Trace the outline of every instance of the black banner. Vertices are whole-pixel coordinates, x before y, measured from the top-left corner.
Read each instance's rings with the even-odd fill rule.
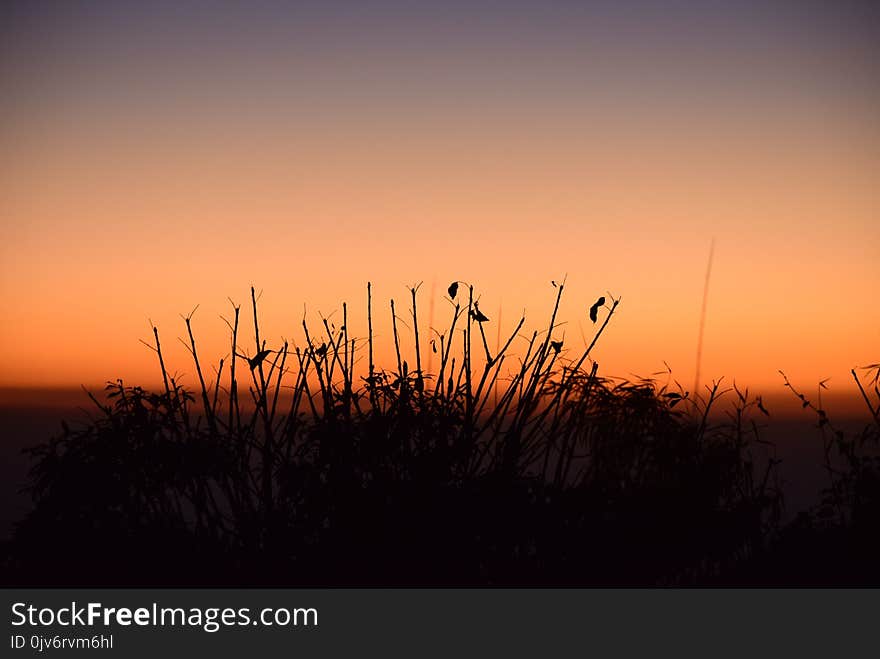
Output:
[[[685,654],[702,657],[730,653],[789,656],[802,652],[840,653],[869,646],[878,603],[877,590],[670,590],[410,589],[310,590],[300,589],[232,590],[3,590],[6,633],[3,657],[77,653],[131,657],[183,656],[383,656],[557,656],[567,652],[582,656]]]

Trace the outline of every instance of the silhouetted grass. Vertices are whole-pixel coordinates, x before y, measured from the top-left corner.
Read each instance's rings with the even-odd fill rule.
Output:
[[[31,450],[35,463],[30,479],[35,509],[19,526],[5,560],[11,582],[110,584],[689,584],[761,579],[787,529],[779,527],[783,501],[772,447],[762,440],[759,420],[766,412],[760,398],[715,382],[699,397],[683,390],[667,372],[634,382],[602,377],[591,353],[621,303],[603,296],[588,310],[597,330],[589,343],[572,355],[559,334],[557,315],[565,284],[556,285],[555,307],[545,328],[523,335],[524,317],[492,354],[473,287],[458,281],[448,288],[453,310],[445,328],[420,330],[416,286],[410,290],[410,322],[404,323],[391,302],[396,367],[388,371],[374,364],[372,287],[367,286],[367,337],[350,336],[347,304],[339,328],[325,318],[317,329],[302,321],[303,343],[270,345],[261,336],[257,294],[251,289],[251,350],[244,347],[241,307],[232,305],[229,359],[219,361],[212,383],[205,378],[190,315],[184,318],[197,384],[195,392],[185,389],[168,370],[157,327],[152,342],[163,378],[160,392],[115,383],[108,384],[104,399],[92,398],[98,414],[83,427],[64,426],[62,434]],[[861,516],[876,516],[876,466],[854,448],[877,440],[875,428],[860,440],[835,439],[848,471],[836,472],[828,494],[843,526],[854,528]],[[401,351],[400,326],[413,333],[414,353]],[[440,361],[436,373],[423,372],[423,349]],[[720,422],[711,411],[722,403],[729,412]],[[357,355],[367,350],[368,365],[362,373]]]
[[[815,415],[817,431],[823,446],[823,463],[828,483],[821,493],[820,502],[808,511],[801,512],[793,522],[781,529],[772,547],[747,566],[746,578],[757,582],[775,584],[880,585],[880,483],[880,418],[877,411],[880,400],[880,363],[863,367],[871,381],[865,386],[854,369],[850,372],[872,418],[859,432],[848,434],[837,426],[824,408],[822,397],[825,382],[819,382],[816,398],[809,397],[796,388],[780,370],[785,385],[800,402],[804,410]]]

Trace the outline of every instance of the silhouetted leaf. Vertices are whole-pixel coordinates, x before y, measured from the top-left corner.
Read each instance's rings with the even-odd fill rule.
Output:
[[[456,281],[450,284],[447,290],[450,298],[454,299],[456,297],[458,290],[458,282]]]
[[[256,369],[265,359],[270,353],[271,355],[271,350],[264,349],[259,352],[252,358],[248,360],[251,371],[252,370]]]
[[[589,311],[589,315],[590,319],[593,323],[597,322],[598,314],[598,308],[605,304],[605,296],[600,296],[596,302],[590,307]]]
[[[471,313],[471,317],[476,321],[480,323],[486,322],[490,319],[484,315],[479,309],[476,303],[474,305],[474,309]]]

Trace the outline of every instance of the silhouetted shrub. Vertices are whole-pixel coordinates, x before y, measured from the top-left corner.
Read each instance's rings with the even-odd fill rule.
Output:
[[[190,319],[185,318],[199,386],[195,393],[184,389],[167,372],[156,328],[155,345],[165,386],[161,393],[110,383],[96,418],[35,448],[31,486],[36,508],[18,527],[8,560],[12,580],[60,583],[197,584],[681,584],[713,582],[762,552],[776,531],[782,502],[772,459],[751,416],[762,403],[737,389],[727,421],[715,421],[709,412],[724,393],[716,381],[701,397],[651,379],[629,382],[603,378],[588,356],[620,303],[599,301],[589,309],[594,322],[606,311],[593,340],[571,361],[555,333],[562,284],[546,332],[522,338],[527,348],[514,369],[502,368],[525,318],[496,355],[490,354],[483,327],[490,320],[477,309],[470,285],[467,303],[455,303],[449,328],[429,342],[441,362],[437,374],[422,371],[415,287],[411,296],[416,368],[397,351],[397,370],[379,370],[373,363],[373,332],[366,338],[370,365],[359,379],[354,360],[359,341],[348,336],[346,306],[341,329],[325,322],[319,344],[304,321],[305,346],[270,348],[260,339],[256,295],[252,292],[256,356],[248,358],[238,342],[239,308],[234,306],[228,386],[221,386],[222,359],[215,383],[204,382]],[[250,380],[248,405],[239,399],[241,372]],[[368,286],[368,320],[372,328],[372,302]],[[394,344],[399,345],[393,302]]]

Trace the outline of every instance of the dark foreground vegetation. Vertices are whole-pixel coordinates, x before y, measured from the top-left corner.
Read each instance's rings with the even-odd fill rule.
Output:
[[[544,330],[522,335],[524,319],[490,351],[485,317],[470,286],[454,284],[448,289],[453,314],[447,327],[420,334],[416,286],[404,317],[391,306],[397,362],[390,371],[373,364],[373,302],[367,289],[368,334],[362,339],[349,336],[346,306],[338,327],[327,318],[316,333],[304,321],[302,345],[271,345],[261,339],[256,296],[252,290],[247,350],[238,305],[232,309],[230,354],[206,380],[189,315],[185,322],[197,387],[185,390],[167,370],[157,328],[150,346],[157,354],[165,387],[157,392],[110,383],[90,423],[73,427],[34,449],[30,487],[34,506],[2,553],[4,583],[102,585],[573,585],[880,584],[880,464],[877,457],[880,365],[869,366],[865,384],[853,373],[874,421],[855,437],[838,432],[822,408],[791,387],[815,419],[824,444],[829,485],[818,507],[783,525],[784,500],[772,446],[761,439],[761,422],[768,413],[760,398],[716,381],[699,396],[686,392],[667,373],[639,381],[607,380],[589,354],[618,308],[619,300],[599,298],[584,314],[597,330],[590,341],[574,349],[563,340],[556,316],[564,285],[557,285],[556,307]],[[401,354],[402,331],[412,333],[413,353]],[[427,349],[439,365],[434,374],[422,371]]]

